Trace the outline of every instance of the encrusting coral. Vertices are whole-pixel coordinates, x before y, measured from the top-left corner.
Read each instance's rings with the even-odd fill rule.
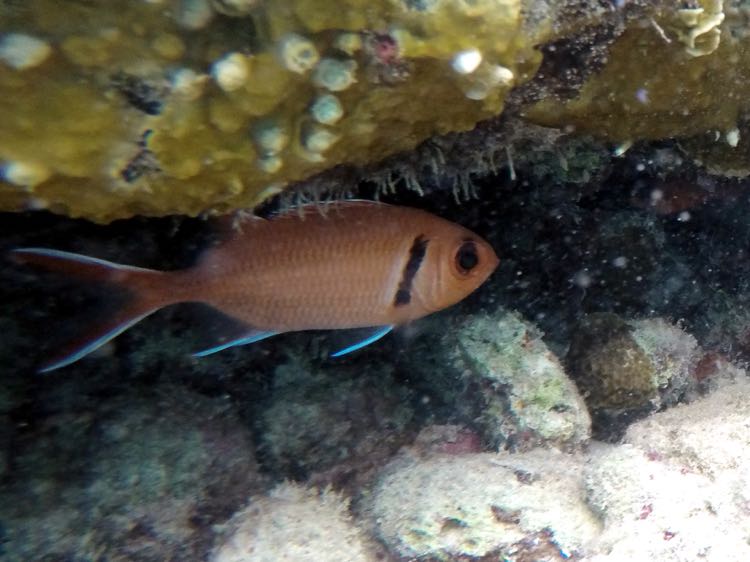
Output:
[[[316,1],[252,2],[241,9],[225,7],[234,3],[181,0],[130,3],[74,2],[63,7],[47,0],[0,7],[5,28],[23,32],[0,37],[0,117],[4,124],[0,136],[0,206],[6,209],[40,208],[101,221],[138,214],[157,215],[252,207],[292,183],[339,164],[363,164],[412,147],[434,134],[471,129],[479,120],[498,114],[512,85],[529,78],[541,59],[534,46],[550,30],[549,18],[539,21],[531,34],[525,26],[520,0],[409,2],[347,0],[345,5]]]
[[[477,123],[502,114],[511,91],[533,82],[536,95],[520,96],[522,113],[533,122],[560,127],[567,125],[616,140],[692,135],[710,128],[731,131],[746,101],[729,87],[748,71],[738,54],[746,47],[742,7],[706,0],[692,8],[676,8],[670,1],[644,1],[609,10],[594,2],[584,10],[575,2],[552,3],[541,0],[397,0],[347,0],[343,5],[314,0],[227,2],[200,0],[163,0],[136,3],[70,2],[63,7],[49,0],[2,4],[0,15],[8,32],[0,36],[0,114],[0,209],[43,209],[102,222],[135,215],[195,214],[253,207],[293,185],[339,166],[375,165],[387,157],[409,151],[436,135],[471,130]],[[596,63],[573,55],[554,78],[549,71],[563,42],[573,45],[572,53],[597,52],[614,40],[612,48],[601,52]],[[561,79],[567,96],[550,95],[550,84]],[[586,37],[603,37],[595,49],[587,49]],[[537,76],[544,52],[552,62]],[[572,76],[589,77],[582,87]]]

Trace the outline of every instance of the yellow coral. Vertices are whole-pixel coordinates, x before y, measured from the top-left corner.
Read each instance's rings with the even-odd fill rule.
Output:
[[[726,33],[720,42],[718,25],[723,19],[720,0],[706,0],[705,7],[700,8],[688,18],[684,10],[660,16],[661,20],[652,19],[649,26],[634,26],[617,39],[611,48],[605,68],[590,78],[575,99],[569,101],[545,100],[526,109],[526,116],[535,123],[548,126],[569,127],[616,141],[692,136],[714,129],[725,131],[735,128],[739,113],[750,106],[746,96],[737,95],[737,84],[745,83],[750,75],[750,59],[741,55],[750,48],[750,39],[742,34]],[[731,29],[735,26],[746,27],[746,23],[729,19],[722,25]]]
[[[186,0],[111,3],[103,0],[61,4],[52,0],[31,0],[2,14],[9,26],[49,44],[52,52],[30,69],[0,63],[0,121],[0,163],[4,180],[0,182],[0,208],[9,209],[44,206],[59,212],[103,222],[136,214],[155,215],[250,207],[289,184],[339,164],[367,164],[413,147],[434,134],[471,129],[478,121],[500,113],[509,88],[531,77],[541,58],[534,46],[550,32],[549,22],[542,17],[531,30],[524,27],[520,0],[346,0],[337,4],[323,0],[290,0],[262,3],[213,2],[235,19],[191,12],[195,7]],[[254,140],[252,131],[271,118],[288,130],[288,143],[271,151]],[[310,111],[314,103],[327,90],[335,91],[341,115],[324,124]],[[461,74],[450,66],[456,54],[471,49],[481,54],[481,64],[474,72]]]

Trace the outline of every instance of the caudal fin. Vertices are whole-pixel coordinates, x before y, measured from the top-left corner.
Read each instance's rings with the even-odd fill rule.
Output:
[[[163,307],[177,301],[169,294],[164,272],[118,264],[100,259],[67,252],[43,248],[20,248],[11,251],[10,257],[18,263],[36,266],[87,281],[110,283],[126,290],[128,297],[122,306],[108,317],[101,320],[89,328],[83,336],[72,341],[57,354],[39,368],[39,372],[48,372],[71,364],[105,344],[150,314]]]

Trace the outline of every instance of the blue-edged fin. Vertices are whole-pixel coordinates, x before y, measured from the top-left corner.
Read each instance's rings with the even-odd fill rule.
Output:
[[[158,309],[178,301],[170,291],[169,275],[162,272],[119,264],[87,256],[46,248],[20,248],[11,251],[10,257],[18,263],[32,265],[87,281],[102,282],[123,289],[125,293],[124,302],[109,316],[88,327],[84,335],[72,341],[57,354],[39,368],[39,372],[45,373],[71,364],[100,347]]]
[[[204,357],[232,347],[251,344],[275,335],[279,332],[267,331],[263,331],[251,330],[243,335],[234,339],[228,340],[223,343],[195,353],[192,355],[195,357]]]
[[[359,337],[356,342],[341,349],[331,354],[331,357],[339,357],[355,351],[364,347],[380,339],[390,332],[393,328],[392,324],[387,326],[380,326],[366,329],[364,337],[363,336],[363,330],[357,330]]]
[[[152,310],[137,316],[124,318],[120,315],[106,323],[100,324],[89,329],[83,337],[67,345],[64,351],[38,368],[38,373],[46,373],[64,367],[73,363],[99,348],[146,317],[156,310]]]

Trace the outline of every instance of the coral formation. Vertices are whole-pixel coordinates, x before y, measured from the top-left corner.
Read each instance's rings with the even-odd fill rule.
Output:
[[[353,522],[348,510],[348,501],[330,489],[320,490],[284,482],[266,495],[251,498],[247,508],[235,514],[225,527],[210,558],[211,562],[276,562],[282,560],[333,562],[344,560],[355,562],[373,562],[376,558],[372,543]]]
[[[531,121],[549,126],[570,127],[617,141],[626,141],[693,136],[713,129],[723,133],[734,129],[741,111],[747,108],[747,100],[734,94],[737,85],[746,82],[750,68],[741,54],[748,48],[747,23],[747,8],[737,1],[702,0],[687,7],[675,8],[674,3],[659,7],[637,25],[631,25],[612,45],[604,69],[589,78],[573,100],[546,99],[526,109],[525,114]],[[731,4],[731,10],[724,9],[723,4]]]
[[[471,3],[452,1],[424,3],[347,1],[345,5],[295,0],[280,2],[212,2],[192,0],[129,3],[115,10],[101,2],[76,2],[62,13],[55,2],[37,0],[17,6],[2,5],[6,27],[20,32],[3,36],[0,46],[0,96],[7,101],[0,110],[4,126],[0,135],[0,202],[5,209],[40,208],[101,221],[138,214],[187,214],[254,206],[291,183],[338,164],[365,164],[414,147],[433,134],[470,129],[480,120],[498,114],[512,85],[528,79],[541,57],[534,47],[551,29],[552,13],[534,20],[535,28],[528,30],[520,0]],[[277,123],[288,142],[271,150],[254,140],[251,132],[269,120]],[[451,61],[469,49],[482,54],[472,72],[452,70]],[[128,166],[144,147],[154,162],[143,174],[128,174]],[[336,93],[336,103],[320,107],[319,101],[326,92]]]

